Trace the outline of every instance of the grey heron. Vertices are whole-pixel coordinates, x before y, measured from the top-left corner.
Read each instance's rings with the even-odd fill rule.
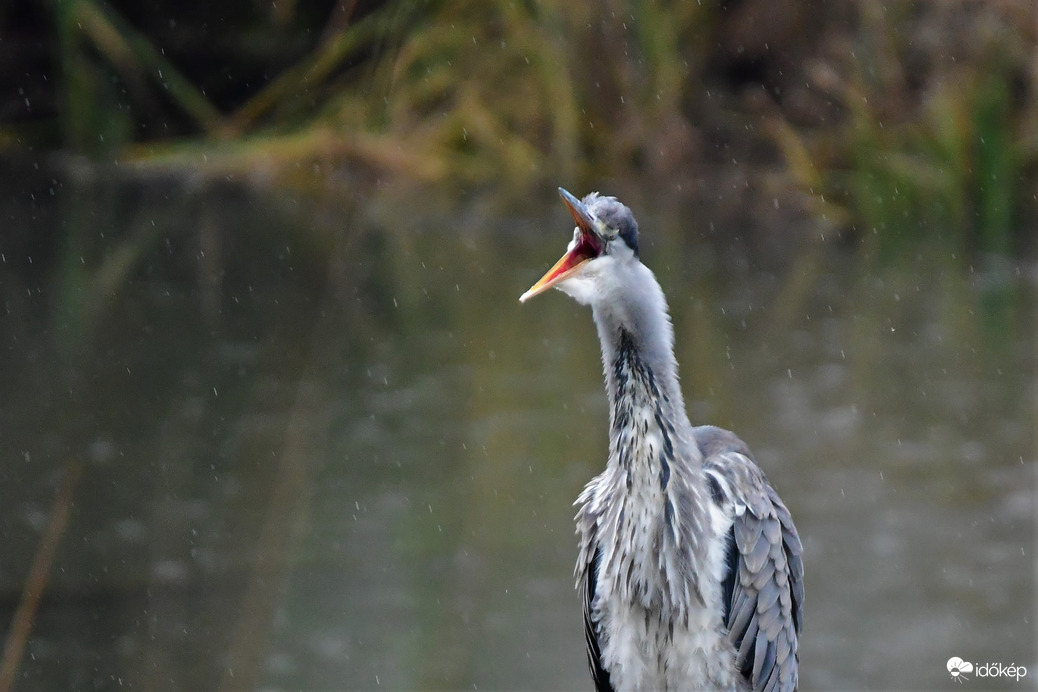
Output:
[[[794,690],[798,682],[798,644],[804,596],[802,546],[789,512],[742,441],[731,432],[712,426],[693,426],[687,417],[673,349],[673,331],[664,294],[652,271],[639,259],[638,226],[629,208],[612,197],[589,194],[580,201],[562,188],[558,191],[577,224],[564,256],[520,298],[521,302],[554,286],[592,309],[601,347],[610,416],[608,460],[604,471],[589,482],[577,500],[576,522],[580,545],[576,568],[577,588],[582,591],[587,654],[597,690]]]

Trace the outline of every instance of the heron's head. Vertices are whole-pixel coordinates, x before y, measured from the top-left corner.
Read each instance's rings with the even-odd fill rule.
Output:
[[[614,198],[591,193],[580,201],[561,187],[559,193],[576,222],[572,240],[562,258],[519,299],[524,301],[552,287],[557,287],[583,303],[590,304],[614,287],[618,278],[629,265],[638,263],[638,233],[637,224],[629,208]]]

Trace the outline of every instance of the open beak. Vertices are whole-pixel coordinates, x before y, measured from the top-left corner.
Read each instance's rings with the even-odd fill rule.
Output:
[[[548,272],[520,297],[520,302],[524,302],[530,298],[545,291],[560,282],[578,273],[587,262],[601,254],[603,247],[602,242],[594,231],[594,221],[584,204],[563,188],[559,188],[560,195],[573,217],[580,232],[580,237],[576,243]]]

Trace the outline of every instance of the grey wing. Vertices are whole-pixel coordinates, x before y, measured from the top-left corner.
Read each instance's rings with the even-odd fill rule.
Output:
[[[736,652],[736,665],[753,691],[795,690],[798,682],[798,637],[801,627],[804,596],[802,546],[789,512],[745,447],[733,434],[727,432],[729,445],[704,446],[704,468],[710,480],[715,501],[728,505],[735,515],[729,539],[728,576],[724,583],[725,621],[729,631],[728,637]]]
[[[593,557],[585,572],[584,581],[584,592],[583,613],[588,661],[596,692],[612,692],[613,690],[609,674],[603,667],[601,657],[600,638],[598,624],[593,615],[593,606],[596,592],[598,571],[601,558],[601,548],[594,550]]]

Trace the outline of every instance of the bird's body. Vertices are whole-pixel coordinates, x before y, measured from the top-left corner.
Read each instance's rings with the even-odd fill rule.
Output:
[[[613,198],[590,195],[581,202],[560,190],[578,225],[566,255],[523,299],[554,285],[592,308],[601,345],[610,416],[609,456],[605,471],[590,482],[578,499],[577,530],[581,541],[575,576],[583,596],[589,663],[598,690],[793,690],[797,685],[798,641],[803,596],[801,546],[789,514],[742,442],[730,432],[709,426],[693,427],[686,414],[673,351],[673,333],[663,292],[651,271],[638,259],[637,226],[628,209]]]

